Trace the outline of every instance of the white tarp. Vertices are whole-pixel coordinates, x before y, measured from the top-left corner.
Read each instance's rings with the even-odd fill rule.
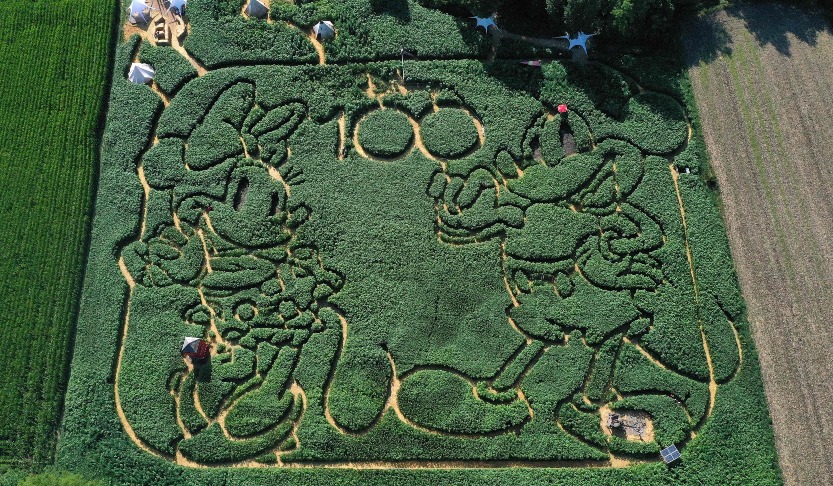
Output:
[[[199,350],[200,339],[195,337],[185,337],[183,345],[180,352],[189,353],[195,353]]]
[[[147,22],[149,19],[148,14],[144,13],[150,11],[150,7],[142,0],[133,0],[128,8],[129,14],[129,20],[134,23],[140,22]]]
[[[313,27],[313,29],[315,36],[321,39],[329,39],[335,36],[335,31],[333,23],[325,20],[320,22]]]
[[[133,63],[128,74],[128,79],[132,82],[138,84],[145,84],[153,80],[155,74],[155,70],[150,65],[142,63]]]
[[[187,4],[187,0],[170,0],[169,5],[168,11],[175,10],[178,14],[182,15],[184,8]]]
[[[268,14],[268,10],[266,6],[258,0],[250,0],[245,9],[246,15],[250,17],[264,17]]]

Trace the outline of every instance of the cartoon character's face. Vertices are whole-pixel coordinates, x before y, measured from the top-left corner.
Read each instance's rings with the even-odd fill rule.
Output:
[[[671,160],[685,145],[688,127],[680,104],[667,96],[627,86],[579,86],[567,80],[573,68],[555,63],[527,87],[488,77],[474,63],[462,72],[446,72],[439,66],[421,68],[408,86],[374,74],[333,71],[334,81],[302,80],[306,71],[274,68],[204,78],[185,87],[161,116],[156,141],[141,159],[146,195],[141,236],[122,251],[123,265],[135,283],[131,296],[130,329],[165,320],[169,335],[198,334],[212,341],[214,354],[208,372],[171,360],[151,383],[177,399],[175,425],[186,429],[177,451],[196,462],[208,461],[200,441],[229,442],[228,452],[211,452],[229,461],[238,459],[233,442],[244,442],[259,452],[279,450],[292,434],[295,447],[332,447],[311,452],[333,460],[357,443],[376,459],[411,457],[410,440],[378,442],[374,431],[427,441],[442,458],[476,457],[471,440],[493,441],[498,449],[511,437],[515,457],[537,457],[541,436],[600,455],[657,446],[652,439],[639,446],[611,439],[602,425],[613,410],[644,412],[650,417],[689,417],[666,427],[687,435],[710,411],[709,383],[715,379],[697,323],[698,305],[694,297],[680,194]],[[126,350],[152,333],[128,333]],[[638,377],[659,376],[650,387]],[[641,401],[633,397],[659,394],[662,398]],[[564,101],[570,107],[565,114],[554,108]],[[139,410],[128,400],[125,410]]]

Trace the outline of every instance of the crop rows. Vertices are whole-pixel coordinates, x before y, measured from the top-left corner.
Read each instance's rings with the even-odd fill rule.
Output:
[[[0,340],[5,348],[0,359],[0,460],[9,459],[37,465],[49,462],[53,456],[68,363],[69,350],[80,285],[96,162],[96,130],[109,64],[110,27],[114,18],[112,5],[92,2],[32,2],[14,1],[0,5],[3,29],[0,33],[0,140],[4,141],[0,153],[0,267]]]
[[[727,225],[741,285],[749,306],[749,316],[760,355],[780,460],[786,484],[831,483],[833,472],[824,452],[829,434],[825,418],[833,393],[829,379],[831,336],[828,330],[826,305],[833,296],[829,282],[833,271],[829,256],[833,248],[829,218],[831,211],[831,178],[828,170],[833,96],[822,74],[830,70],[833,45],[828,22],[820,17],[785,5],[748,5],[704,18],[687,26],[685,37],[694,91],[703,117],[704,135],[713,159],[713,166],[720,185]],[[726,53],[716,59],[710,54],[718,50]]]

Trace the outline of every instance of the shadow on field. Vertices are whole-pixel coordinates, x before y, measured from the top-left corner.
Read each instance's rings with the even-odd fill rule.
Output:
[[[820,35],[831,30],[830,24],[822,13],[811,8],[775,3],[753,3],[737,5],[719,13],[704,16],[689,22],[683,26],[683,34],[686,45],[688,68],[703,63],[707,64],[723,55],[732,54],[732,37],[723,24],[723,19],[727,16],[731,19],[739,19],[761,47],[772,45],[780,54],[791,56],[793,43],[802,43],[815,46]]]
[[[409,5],[407,0],[370,0],[371,6],[374,12],[391,16],[403,23],[408,23],[411,19],[411,14]]]

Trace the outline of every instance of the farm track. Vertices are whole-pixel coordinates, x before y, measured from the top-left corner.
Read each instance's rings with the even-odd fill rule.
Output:
[[[703,124],[703,131],[721,191],[724,215],[741,286],[748,305],[748,316],[758,351],[785,484],[833,484],[833,467],[825,453],[833,427],[828,418],[833,412],[833,384],[829,377],[833,370],[831,322],[829,307],[833,294],[833,227],[828,219],[833,212],[833,173],[830,169],[829,147],[833,144],[833,93],[830,89],[829,74],[833,69],[833,34],[820,15],[775,5],[745,6],[698,20],[687,27],[684,36],[693,85]],[[703,60],[702,46],[714,50],[722,37],[729,39],[721,55],[713,60]]]

